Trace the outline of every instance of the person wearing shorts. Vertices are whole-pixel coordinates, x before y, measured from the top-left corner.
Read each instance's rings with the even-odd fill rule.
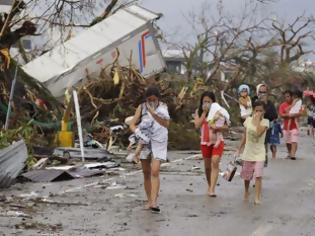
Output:
[[[215,187],[217,182],[219,171],[219,166],[220,160],[223,154],[224,147],[224,143],[223,136],[221,137],[221,141],[215,145],[217,140],[216,132],[221,132],[228,129],[228,127],[226,124],[221,127],[211,127],[207,121],[208,114],[212,103],[216,102],[214,93],[210,92],[204,92],[201,96],[199,107],[195,113],[194,119],[194,123],[196,128],[200,128],[201,140],[200,145],[201,151],[204,161],[206,180],[207,178],[208,187],[207,192],[210,197],[216,197],[215,191]]]
[[[315,123],[315,97],[311,96],[312,97],[308,97],[307,102],[308,103],[307,108],[307,113],[308,117],[307,122],[308,127],[307,134],[313,138],[315,137],[314,135]]]
[[[270,144],[270,149],[272,153],[272,159],[276,159],[277,149],[277,147],[280,143],[280,137],[283,137],[283,130],[282,130],[280,122],[277,121],[279,120],[275,120],[271,122],[270,123],[270,130],[271,130],[268,141],[268,144]]]
[[[296,160],[296,154],[298,146],[299,136],[299,130],[297,122],[297,119],[301,116],[302,110],[298,113],[292,114],[290,114],[288,109],[291,105],[293,102],[293,96],[292,98],[293,93],[288,90],[284,92],[285,102],[281,103],[279,107],[279,114],[283,120],[283,126],[284,124],[283,130],[284,140],[286,144],[288,153],[288,158],[293,159],[291,160]]]
[[[241,153],[242,164],[241,177],[244,181],[244,185],[245,189],[244,194],[244,199],[246,202],[249,198],[249,188],[250,182],[254,177],[255,181],[255,197],[254,204],[261,204],[261,198],[262,180],[266,149],[265,148],[265,139],[267,130],[269,127],[269,123],[268,119],[263,118],[265,110],[264,109],[264,103],[261,101],[256,101],[253,105],[253,115],[245,120],[244,125],[245,129],[239,149],[237,151],[237,155]]]
[[[253,102],[257,101],[261,101],[264,102],[265,106],[265,109],[264,118],[269,120],[269,122],[271,122],[277,119],[278,117],[277,111],[275,106],[273,102],[267,98],[269,97],[268,86],[265,84],[263,83],[256,86],[256,90],[257,96],[256,95],[253,99]],[[265,144],[266,153],[265,158],[265,167],[269,166],[268,165],[268,142],[270,137],[271,131],[270,127],[267,131],[266,135]]]
[[[307,129],[307,134],[313,138],[314,136],[315,121],[313,117],[314,116],[308,116],[307,120],[308,130]]]
[[[144,179],[144,187],[147,198],[147,203],[144,209],[150,209],[154,213],[160,213],[160,209],[157,203],[157,199],[160,191],[160,169],[161,161],[167,161],[168,128],[170,119],[167,106],[166,104],[160,101],[160,96],[159,89],[154,86],[150,86],[146,89],[145,96],[146,102],[138,106],[134,116],[130,123],[130,128],[132,132],[137,132],[137,125],[141,119],[151,118],[153,122],[149,129],[150,135],[150,140],[148,144],[143,145],[140,154],[140,159],[142,167]]]

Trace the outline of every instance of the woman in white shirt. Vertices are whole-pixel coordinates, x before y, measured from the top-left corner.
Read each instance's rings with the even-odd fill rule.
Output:
[[[138,106],[134,116],[130,123],[130,129],[134,132],[138,131],[137,124],[144,118],[152,119],[153,124],[150,128],[150,140],[148,144],[143,146],[140,155],[140,159],[142,166],[144,178],[144,186],[148,201],[144,209],[150,209],[154,213],[160,213],[160,209],[157,204],[157,199],[160,188],[160,167],[161,161],[166,161],[167,155],[168,133],[169,119],[170,121],[167,105],[160,101],[160,94],[158,88],[154,86],[151,86],[146,89],[145,96],[146,101]]]

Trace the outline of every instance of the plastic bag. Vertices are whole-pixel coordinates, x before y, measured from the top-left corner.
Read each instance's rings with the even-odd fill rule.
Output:
[[[236,156],[234,156],[234,161],[230,161],[227,166],[225,171],[223,175],[223,178],[230,182],[231,182],[236,172],[237,168],[236,160]]]

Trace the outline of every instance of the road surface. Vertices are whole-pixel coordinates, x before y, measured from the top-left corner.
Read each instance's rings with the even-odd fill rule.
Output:
[[[115,175],[52,183],[36,183],[16,184],[7,190],[0,192],[0,207],[1,211],[0,222],[0,235],[82,235],[86,236],[99,235],[157,236],[192,235],[196,236],[211,235],[242,235],[261,236],[265,235],[306,236],[315,235],[315,167],[314,142],[309,137],[303,136],[299,148],[297,161],[283,159],[286,155],[284,145],[279,146],[278,159],[271,160],[269,165],[264,171],[262,205],[257,206],[253,204],[254,188],[251,188],[251,198],[249,202],[243,202],[243,184],[238,174],[230,183],[219,177],[220,186],[217,187],[218,198],[211,198],[206,195],[206,183],[203,172],[203,161],[195,158],[194,152],[169,152],[171,162],[163,165],[161,173],[161,190],[159,202],[162,211],[159,215],[143,210],[144,196],[141,171],[135,169]],[[221,166],[222,171],[231,158],[236,143],[229,142]]]

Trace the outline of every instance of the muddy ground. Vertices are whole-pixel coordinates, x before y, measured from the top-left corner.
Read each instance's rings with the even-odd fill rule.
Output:
[[[161,182],[160,205],[162,211],[159,215],[143,210],[143,206],[145,198],[143,188],[141,171],[130,164],[126,171],[119,170],[105,176],[51,183],[33,183],[17,184],[6,190],[0,192],[0,235],[87,235],[145,235],[154,236],[161,235],[165,236],[170,235],[252,235],[256,236],[265,235],[304,235],[315,235],[315,168],[314,141],[304,135],[301,139],[297,161],[283,159],[286,155],[283,143],[278,153],[278,159],[270,161],[269,166],[265,170],[265,176],[263,180],[263,203],[259,207],[253,204],[254,187],[252,190],[250,202],[243,202],[243,185],[238,173],[230,184],[219,176],[219,185],[217,189],[218,198],[211,198],[206,195],[206,184],[203,172],[203,162],[198,157],[197,152],[173,151],[169,153],[170,162],[163,165],[161,173]],[[226,163],[233,158],[232,153],[237,142],[229,140],[221,165],[221,170],[225,169]]]

